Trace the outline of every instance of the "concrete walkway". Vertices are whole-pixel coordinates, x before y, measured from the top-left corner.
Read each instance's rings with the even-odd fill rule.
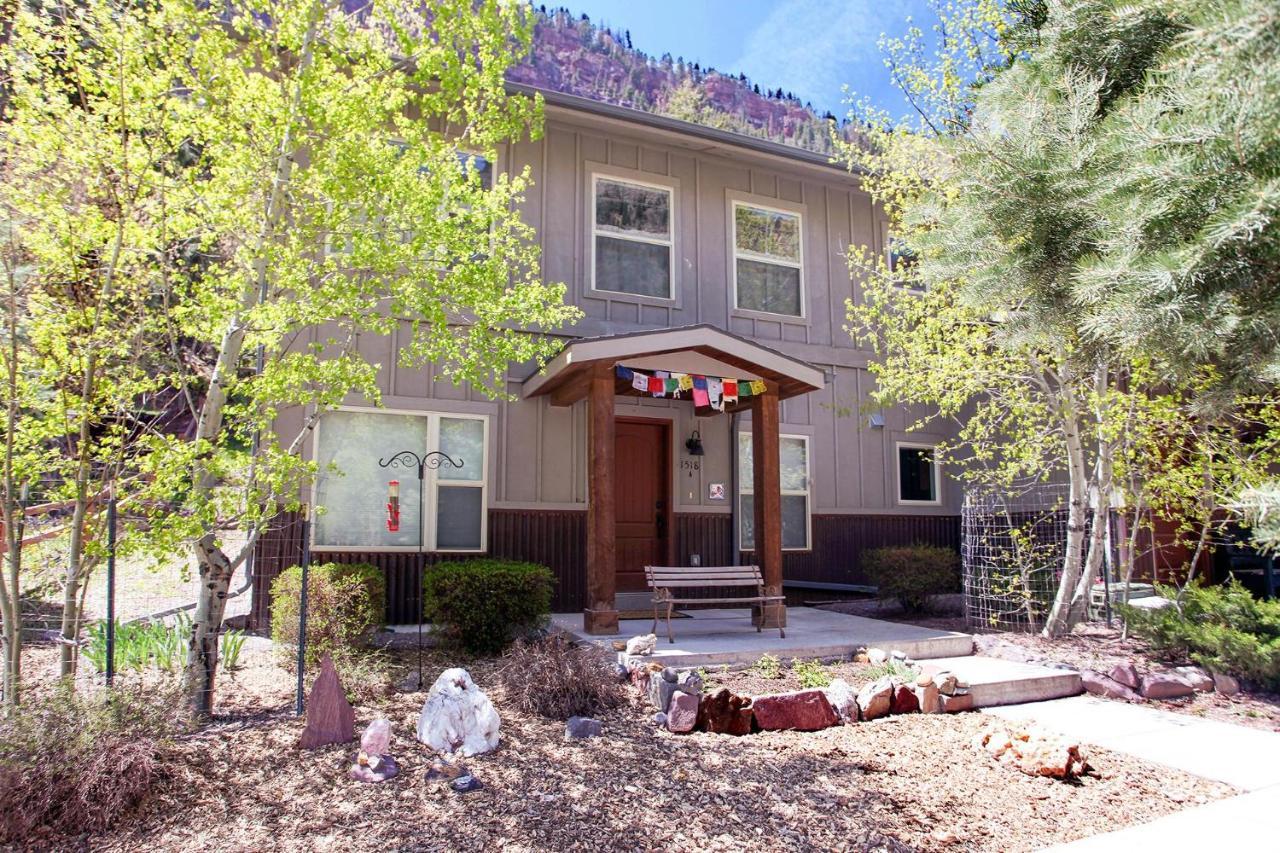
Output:
[[[654,654],[643,658],[676,667],[751,665],[766,653],[782,659],[847,658],[860,646],[899,650],[918,660],[972,654],[973,640],[971,635],[867,618],[806,607],[788,607],[785,639],[774,629],[756,632],[746,608],[690,610],[687,617],[673,620],[674,645],[667,640],[665,619],[657,626],[658,641]],[[599,636],[584,633],[582,613],[552,615],[553,626],[581,640],[611,649],[612,642],[652,632],[653,619],[622,619],[619,634]]]
[[[1280,734],[1087,696],[1080,696],[1044,702],[984,709],[983,713],[1013,720],[1029,720],[1073,738],[1240,788],[1249,793],[1181,811],[1157,820],[1049,849],[1074,853],[1157,849],[1178,850],[1216,848],[1237,850],[1236,844],[1249,844],[1248,849],[1275,849],[1280,843]]]

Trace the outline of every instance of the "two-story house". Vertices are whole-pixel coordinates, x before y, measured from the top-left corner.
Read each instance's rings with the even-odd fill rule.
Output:
[[[865,589],[859,554],[869,547],[919,542],[958,545],[960,491],[934,461],[932,447],[942,436],[905,431],[918,414],[904,410],[858,411],[873,381],[866,369],[868,355],[846,333],[846,300],[861,298],[844,258],[851,243],[888,251],[884,220],[853,174],[813,152],[548,91],[543,138],[509,145],[484,170],[531,167],[535,184],[521,213],[539,234],[545,277],[568,283],[568,298],[586,314],[546,366],[513,366],[507,380],[513,403],[435,380],[432,371],[397,368],[395,336],[367,341],[367,354],[382,365],[383,409],[353,404],[324,415],[308,453],[343,476],[322,471],[312,501],[327,508],[310,529],[315,559],[373,562],[388,574],[388,622],[416,621],[423,567],[436,560],[482,553],[548,564],[556,574],[555,610],[582,611],[589,631],[614,631],[619,611],[645,607],[643,565],[760,564],[770,588],[829,590]],[[265,621],[268,582],[299,558],[298,527],[289,523],[264,538],[257,563],[255,613]],[[441,452],[462,465],[418,466],[393,462],[401,450]],[[389,525],[387,503],[399,509]]]

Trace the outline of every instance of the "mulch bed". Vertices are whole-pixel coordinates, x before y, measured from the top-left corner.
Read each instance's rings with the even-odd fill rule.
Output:
[[[380,713],[393,722],[395,752],[404,773],[379,786],[354,783],[344,777],[356,745],[303,752],[295,748],[304,724],[291,713],[291,679],[268,650],[246,651],[243,669],[221,682],[215,723],[176,742],[168,757],[172,777],[161,794],[109,834],[75,842],[98,850],[186,850],[275,851],[372,849],[453,850],[648,850],[668,848],[720,850],[1030,850],[1140,822],[1233,793],[1231,788],[1100,749],[1089,750],[1097,774],[1072,783],[1030,777],[990,759],[971,742],[989,721],[978,714],[901,716],[809,733],[771,732],[741,738],[701,733],[674,736],[650,723],[651,711],[637,700],[602,717],[606,734],[597,740],[565,742],[562,723],[524,715],[505,705],[492,660],[467,661],[432,650],[428,663],[429,681],[448,665],[464,665],[494,702],[502,718],[502,745],[493,753],[464,761],[486,787],[462,796],[423,779],[430,753],[413,739],[423,693],[393,693],[356,708],[359,729]],[[760,693],[796,687],[789,672],[779,679],[761,679]],[[754,686],[749,671],[727,674],[735,690]],[[395,651],[401,675],[413,668],[413,654]]]

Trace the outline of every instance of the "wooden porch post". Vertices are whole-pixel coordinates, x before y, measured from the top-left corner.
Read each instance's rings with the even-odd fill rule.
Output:
[[[779,397],[776,383],[766,382],[766,393],[751,397],[752,434],[754,529],[754,551],[764,579],[766,595],[782,595],[782,557],[779,416]],[[786,609],[782,603],[756,606],[753,616],[753,623],[763,628],[786,627]]]
[[[612,634],[618,632],[618,615],[615,599],[616,574],[615,523],[616,515],[614,473],[615,419],[615,384],[613,367],[599,364],[589,379],[587,399],[588,413],[588,446],[589,466],[587,534],[587,608],[584,612],[584,629],[591,634]]]

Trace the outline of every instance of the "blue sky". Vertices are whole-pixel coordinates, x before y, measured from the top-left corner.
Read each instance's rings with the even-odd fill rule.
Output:
[[[933,20],[924,0],[843,0],[595,0],[576,0],[563,4],[575,14],[586,13],[594,23],[607,25],[616,31],[630,30],[633,46],[655,57],[667,53],[728,73],[744,73],[763,90],[781,87],[812,103],[820,113],[827,109],[842,117],[847,110],[842,104],[841,86],[845,84],[895,114],[905,113],[906,105],[891,84],[875,42],[883,32],[897,36],[906,30],[908,15],[925,28]]]

